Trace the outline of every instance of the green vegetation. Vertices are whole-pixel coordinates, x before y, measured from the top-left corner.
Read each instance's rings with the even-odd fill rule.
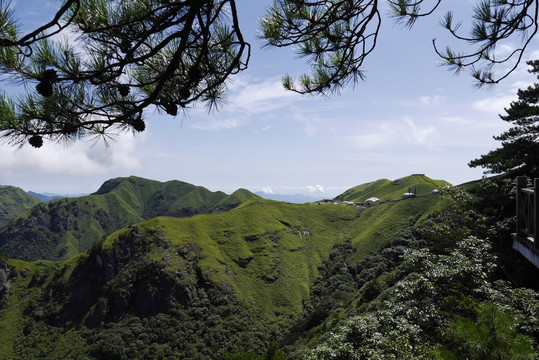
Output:
[[[203,213],[216,213],[228,210],[237,206],[249,199],[257,198],[257,196],[245,190],[239,190],[229,196],[221,192],[213,192],[201,187],[178,181],[160,182],[134,177],[112,179],[104,183],[98,191],[92,195],[76,198],[65,198],[39,204],[11,222],[0,234],[0,251],[7,253],[10,257],[30,261],[43,259],[50,260],[64,260],[87,250],[104,236],[131,224],[135,224],[157,216],[166,216],[185,217]]]
[[[0,229],[2,229],[8,222],[22,214],[31,207],[41,202],[41,200],[33,196],[28,194],[19,188],[11,186],[0,186]]]
[[[501,147],[491,151],[477,159],[473,160],[468,164],[472,167],[484,167],[488,173],[496,174],[507,173],[511,176],[526,175],[532,178],[539,176],[539,144],[537,140],[539,133],[538,120],[537,116],[539,109],[539,84],[534,82],[533,86],[518,90],[518,100],[511,103],[509,107],[505,109],[506,115],[500,115],[500,119],[512,125],[510,129],[493,138],[501,142]],[[529,71],[537,76],[539,73],[539,60],[526,62],[532,67]]]
[[[450,184],[442,180],[433,180],[421,174],[416,174],[409,176],[391,181],[386,179],[377,180],[373,182],[360,185],[349,189],[335,199],[342,201],[362,202],[371,197],[376,197],[382,201],[389,200],[397,200],[401,199],[403,194],[410,191],[418,196],[431,194],[433,190],[442,188]]]
[[[0,262],[0,359],[208,359],[249,360],[391,358],[414,359],[536,359],[539,334],[539,293],[530,288],[515,288],[507,279],[536,287],[537,270],[500,254],[507,252],[505,241],[510,231],[497,205],[504,203],[505,184],[485,181],[467,189],[445,188],[439,193],[364,207],[345,205],[299,205],[252,198],[230,211],[182,218],[162,216],[124,227],[91,246],[89,250],[64,261],[25,261],[3,258]],[[152,197],[142,185],[130,200]],[[112,181],[103,190],[104,195],[125,184]],[[236,200],[245,200],[250,193],[240,190],[233,195]]]
[[[306,303],[304,319],[292,332],[285,347],[291,359],[352,359],[391,358],[414,359],[535,359],[539,354],[539,322],[536,315],[539,310],[539,293],[531,289],[517,288],[500,277],[510,271],[507,260],[494,255],[496,251],[491,243],[497,237],[506,238],[506,224],[497,217],[488,217],[490,198],[473,197],[459,189],[449,189],[450,204],[421,223],[405,227],[380,251],[369,254],[358,262],[353,261],[355,249],[349,245],[336,247],[321,270],[319,278],[312,288],[310,301]],[[518,263],[534,276],[525,284],[537,287],[536,277],[539,271],[524,260],[511,259],[513,267]],[[486,195],[499,186],[487,181],[482,189],[475,189],[478,194]],[[488,234],[490,241],[477,238]],[[508,277],[514,281],[515,272]]]
[[[393,235],[408,225],[410,221],[414,222],[420,222],[428,217],[432,213],[441,209],[448,202],[437,194],[430,194],[422,197],[408,199],[392,202],[388,202],[372,206],[362,212],[361,219],[357,221],[357,225],[351,232],[352,243],[358,250],[358,258],[361,258],[371,252],[376,251],[387,243]]]
[[[360,296],[357,312],[320,337],[319,343],[311,349],[299,348],[293,358],[304,359],[400,358],[405,359],[535,359],[537,355],[533,339],[539,328],[535,314],[539,306],[539,297],[532,291],[515,291],[506,283],[501,282],[491,283],[487,281],[495,267],[488,242],[472,237],[457,242],[456,248],[447,254],[438,255],[427,249],[409,250],[404,253],[404,262],[377,284],[380,288],[378,295],[371,300]],[[503,309],[510,314],[503,317]]]

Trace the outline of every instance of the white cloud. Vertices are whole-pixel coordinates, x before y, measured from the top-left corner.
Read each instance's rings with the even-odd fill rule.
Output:
[[[393,128],[386,123],[385,123],[378,126],[377,128],[369,130],[367,129],[363,131],[358,135],[350,136],[349,138],[352,142],[352,143],[361,148],[376,148],[381,146],[392,142],[396,134]]]
[[[307,186],[307,191],[311,193],[323,193],[325,192],[323,186],[319,185],[314,185],[316,186]]]
[[[423,96],[419,97],[419,99],[420,103],[427,106],[432,107],[438,106],[444,102],[445,102],[446,98],[443,96],[437,95],[433,95],[435,96]]]
[[[405,122],[408,126],[407,137],[415,144],[422,144],[427,145],[431,147],[435,145],[440,137],[440,134],[437,129],[433,126],[420,127],[410,118],[405,118]]]
[[[33,174],[33,176],[48,175],[60,175],[79,178],[97,175],[105,175],[114,171],[129,171],[139,169],[141,165],[136,153],[137,146],[141,142],[132,135],[128,134],[120,134],[117,141],[109,142],[109,148],[105,147],[103,143],[99,143],[94,146],[88,142],[80,140],[66,147],[60,144],[47,142],[38,150],[27,145],[17,151],[13,148],[6,146],[0,146],[0,167],[2,171],[0,178],[0,183],[4,182],[11,177],[16,177],[26,174]]]
[[[380,125],[376,128],[364,131],[361,134],[347,137],[354,145],[363,149],[367,149],[378,150],[386,146],[393,148],[407,144],[427,146],[431,148],[438,145],[438,140],[441,138],[439,130],[433,125],[422,125],[413,120],[409,117],[405,117],[401,120],[393,120],[387,121]]]
[[[317,194],[328,193],[328,189],[327,190],[323,185],[318,184],[313,186],[298,186],[282,185],[261,187],[261,191],[266,194]],[[332,193],[339,191],[344,191],[349,187],[330,187],[329,190]]]
[[[512,84],[512,92],[516,94],[519,89],[526,89],[530,86],[532,86],[534,82],[532,81],[526,81],[520,80],[522,81],[516,81],[513,83]],[[516,100],[516,96],[515,94],[515,98]]]
[[[285,90],[282,86],[280,78],[270,78],[263,81],[255,82],[246,77],[246,80],[241,80],[234,82],[230,88],[231,92],[229,100],[232,109],[227,109],[234,112],[239,111],[249,114],[254,114],[271,111],[282,107],[290,102],[284,100],[292,100],[296,95]]]
[[[355,145],[362,148],[375,148],[382,145],[389,143],[391,141],[391,137],[386,133],[370,133],[366,134],[363,134],[349,137]]]
[[[207,115],[202,109],[192,109],[190,117],[194,120],[191,125],[194,128],[202,130],[218,130],[238,128],[246,125],[255,119],[259,118],[263,115],[268,116],[275,116],[271,114],[280,109],[286,108],[291,105],[293,101],[298,99],[298,95],[284,90],[280,82],[280,78],[271,78],[263,80],[252,80],[246,76],[235,78],[231,85],[226,104],[221,111],[214,115]],[[266,131],[269,127],[264,128]]]
[[[513,100],[514,102],[517,98],[516,95],[507,95],[503,96],[495,96],[486,98],[482,100],[477,101],[472,104],[472,107],[477,110],[490,113],[497,114],[495,115],[504,113],[504,108],[508,107]]]
[[[438,117],[437,120],[444,123],[447,123],[453,126],[465,126],[473,124],[475,122],[471,119],[466,117],[454,116],[441,116],[443,117]]]
[[[226,119],[213,117],[207,121],[200,121],[202,122],[197,121],[191,124],[191,127],[196,129],[203,130],[207,130],[216,131],[232,129],[240,127],[250,122],[247,118],[228,118]]]
[[[317,132],[318,128],[317,124],[319,120],[316,116],[312,116],[306,115],[298,110],[296,109],[293,115],[294,120],[304,125],[304,131],[306,135],[310,136],[314,136]]]
[[[496,47],[496,56],[499,58],[505,57],[515,52],[515,50],[518,46],[513,45],[515,44],[498,44]]]
[[[528,58],[533,60],[534,59],[538,59],[539,57],[539,50],[535,50],[530,53],[529,54]]]

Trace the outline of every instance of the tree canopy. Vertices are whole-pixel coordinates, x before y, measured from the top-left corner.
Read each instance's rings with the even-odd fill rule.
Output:
[[[518,100],[511,103],[509,107],[505,109],[507,115],[500,115],[501,119],[513,125],[510,129],[497,136],[493,136],[496,140],[501,141],[502,146],[468,163],[472,167],[484,167],[488,173],[509,173],[512,175],[526,175],[534,177],[539,177],[539,83],[535,83],[526,89],[518,91]],[[539,74],[539,60],[527,62],[531,67],[530,72],[534,74]]]
[[[59,8],[50,21],[27,33],[22,33],[9,2],[0,0],[0,79],[24,86],[23,95],[0,94],[0,134],[9,144],[22,146],[28,142],[35,147],[41,147],[44,138],[55,141],[70,141],[88,135],[107,136],[112,132],[124,130],[144,131],[144,110],[154,107],[172,116],[196,103],[203,103],[210,109],[219,108],[227,89],[227,80],[247,68],[252,48],[242,35],[235,0],[59,0]],[[273,0],[260,24],[263,42],[270,47],[294,47],[310,61],[311,73],[296,80],[286,74],[283,78],[284,88],[304,94],[327,94],[364,78],[362,61],[375,50],[382,19],[382,2],[377,0]],[[494,84],[504,78],[518,66],[527,47],[537,31],[537,0],[478,0],[471,21],[471,33],[467,37],[459,32],[460,23],[455,23],[453,13],[446,14],[442,24],[457,39],[476,45],[476,50],[469,53],[456,52],[449,48],[441,49],[434,40],[434,49],[453,71],[468,69],[479,84]],[[419,18],[430,15],[440,6],[442,0],[387,0],[393,16],[406,26],[412,26]],[[497,57],[496,48],[506,40],[517,41],[522,45],[507,56]],[[496,77],[493,69],[501,63],[511,63],[509,69]]]

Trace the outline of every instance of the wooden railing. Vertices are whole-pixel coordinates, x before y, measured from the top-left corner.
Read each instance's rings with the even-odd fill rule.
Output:
[[[529,260],[539,267],[539,236],[538,232],[539,222],[539,178],[535,178],[533,182],[533,187],[528,187],[528,179],[524,175],[517,177],[516,211],[517,209],[516,233],[514,238],[513,247],[522,253]]]

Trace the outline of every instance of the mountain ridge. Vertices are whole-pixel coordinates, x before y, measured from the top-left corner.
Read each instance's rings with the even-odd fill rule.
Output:
[[[32,195],[17,187],[8,185],[0,185],[0,230],[13,219],[21,215],[31,207],[41,202],[42,200]]]
[[[239,205],[243,201],[257,196],[245,190],[229,195],[222,192],[212,192],[202,187],[175,180],[164,183],[132,176],[124,178],[116,178],[108,180],[93,194],[81,197],[56,199],[32,207],[26,213],[11,221],[0,234],[0,251],[8,253],[11,257],[29,260],[55,260],[66,259],[76,254],[87,250],[105,235],[130,224],[135,224],[157,216],[187,217],[203,213],[215,213],[229,210]]]
[[[288,327],[304,309],[304,304],[310,297],[310,289],[318,278],[320,266],[329,260],[334,247],[347,243],[353,246],[359,258],[388,244],[402,225],[414,224],[436,209],[440,196],[430,195],[420,198],[386,203],[363,209],[351,205],[292,204],[257,198],[250,199],[231,211],[182,218],[161,216],[119,229],[92,246],[90,250],[61,262],[7,260],[11,272],[7,277],[11,289],[21,289],[16,300],[13,290],[7,292],[3,316],[7,319],[28,314],[39,326],[26,335],[21,329],[6,326],[5,336],[0,335],[0,344],[6,354],[16,352],[25,343],[23,354],[31,358],[33,347],[28,345],[49,334],[51,326],[66,328],[66,333],[56,335],[56,341],[66,341],[73,334],[71,350],[80,357],[89,353],[94,358],[107,358],[118,331],[125,333],[140,328],[146,333],[158,333],[162,327],[175,329],[186,336],[177,335],[165,338],[183,359],[197,356],[204,359],[222,358],[224,353],[239,349],[263,350],[269,336],[283,339],[282,329]],[[86,333],[77,331],[76,327],[92,329]],[[193,334],[190,323],[202,331]],[[173,344],[178,336],[182,339],[180,345]],[[240,188],[236,195],[249,194]],[[135,356],[137,350],[131,349],[128,354]],[[196,347],[202,340],[204,348]],[[136,359],[149,355],[137,354]]]
[[[249,190],[239,189],[229,196],[242,204],[229,211],[186,217],[159,216],[126,226],[103,237],[87,251],[61,261],[23,261],[0,257],[0,358],[12,360],[35,358],[57,359],[172,358],[209,360],[218,359],[306,359],[335,358],[334,354],[355,354],[345,358],[359,358],[372,352],[398,358],[434,358],[435,353],[453,351],[463,342],[433,337],[433,333],[451,331],[451,322],[465,316],[476,324],[475,308],[491,296],[499,302],[499,290],[509,297],[509,289],[502,290],[500,282],[488,284],[487,272],[493,272],[495,258],[489,254],[487,241],[479,238],[486,234],[480,214],[461,208],[461,204],[450,200],[452,192],[465,191],[456,187],[443,196],[428,190],[445,184],[420,175],[413,179],[402,178],[396,185],[386,179],[356,187],[346,194],[351,200],[312,203],[299,205],[251,197]],[[168,194],[172,205],[187,195],[187,202],[212,195],[199,188],[183,193],[167,193],[181,184],[170,182],[161,193],[150,185],[128,192],[140,179],[115,182],[103,194],[85,199],[107,200],[111,209],[117,205],[110,196],[131,194],[133,198],[119,197],[127,203],[151,201],[164,206]],[[537,296],[518,291],[495,307],[516,310],[530,325],[530,334],[539,329],[535,314]],[[385,199],[372,206],[357,203],[361,197],[375,194]],[[401,197],[409,185],[418,188],[416,197]],[[73,205],[64,210],[74,214],[78,209]]]
[[[404,194],[410,192],[415,193],[416,197],[430,194],[433,190],[452,185],[444,180],[434,180],[429,178],[423,174],[413,174],[408,176],[393,180],[385,179],[380,179],[353,187],[338,195],[335,199],[341,201],[363,202],[367,199],[373,197],[377,198],[382,201],[385,200],[396,200],[401,199]]]

